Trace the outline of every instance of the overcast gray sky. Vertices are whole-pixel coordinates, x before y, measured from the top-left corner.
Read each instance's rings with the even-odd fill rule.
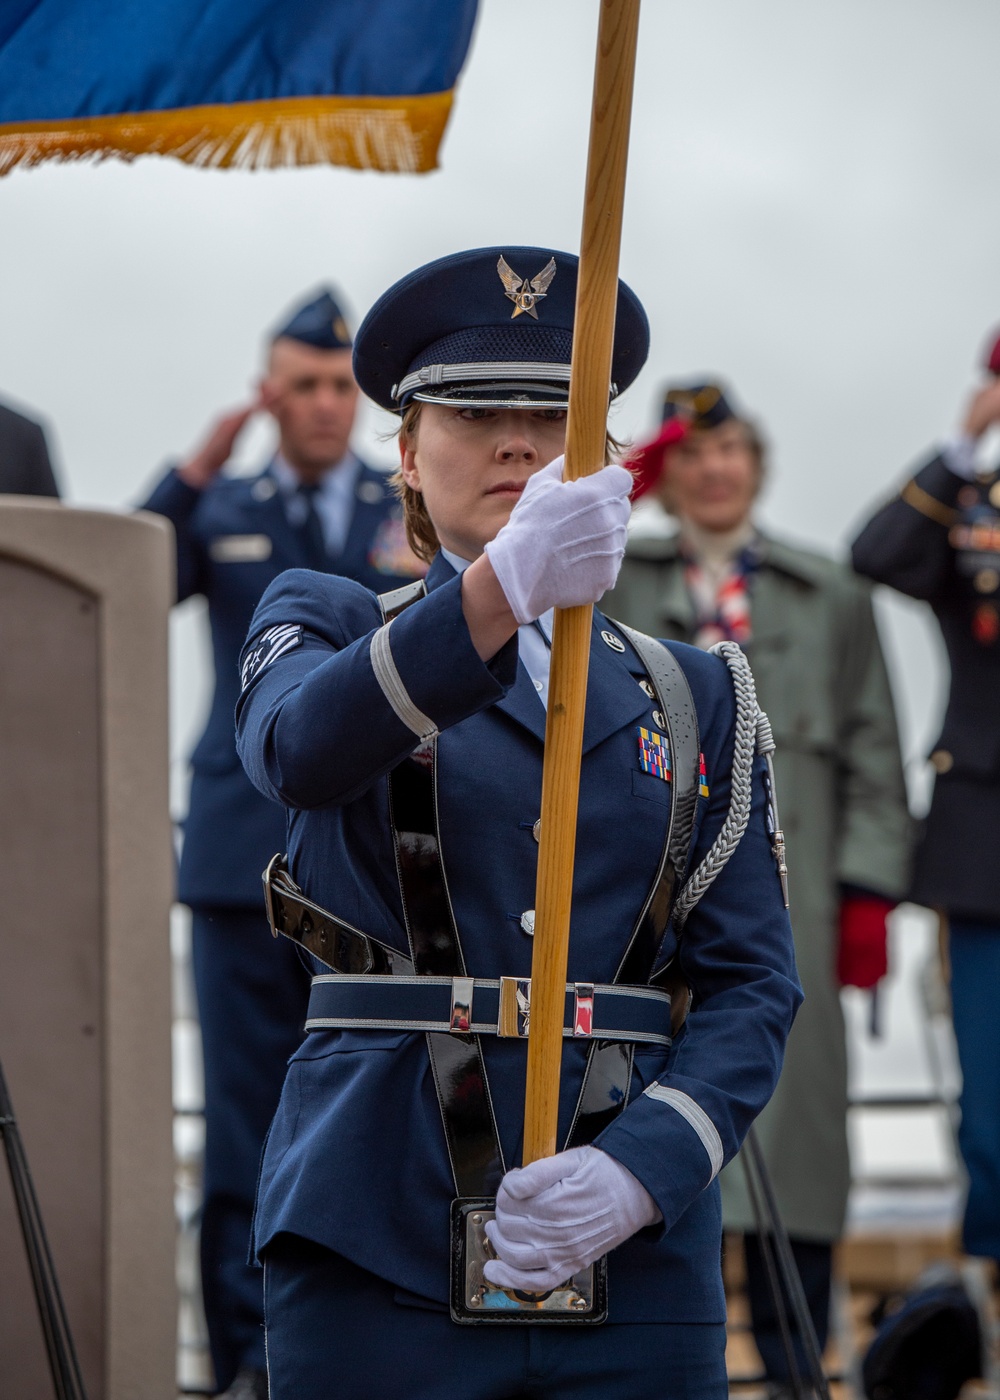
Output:
[[[705,371],[724,376],[765,426],[775,449],[765,520],[796,539],[839,551],[862,511],[953,423],[988,329],[1000,321],[1000,189],[996,140],[1000,5],[986,0],[644,0],[621,270],[651,314],[651,362],[614,414],[619,435],[643,435],[654,423],[663,379]],[[323,169],[268,173],[202,172],[165,160],[18,171],[0,182],[0,394],[49,419],[69,500],[117,508],[139,498],[164,459],[190,449],[215,413],[244,399],[259,368],[261,335],[304,292],[333,279],[357,319],[393,279],[424,261],[463,247],[510,242],[578,249],[597,0],[485,0],[437,173],[417,178]],[[926,771],[918,759],[937,721],[942,673],[935,632],[918,605],[893,600],[880,604],[916,789]],[[173,745],[179,802],[184,756],[200,724],[209,670],[198,608],[187,604],[174,620]],[[884,1087],[912,1077],[922,1058],[919,1018],[897,979],[888,999],[890,1043],[858,1052],[863,1077]],[[357,446],[374,460],[392,460],[377,434],[392,423],[363,413]],[[914,911],[899,929],[909,967],[932,931]],[[263,425],[248,436],[240,455],[247,468],[266,459],[269,437]]]
[[[655,420],[658,389],[665,377],[707,371],[726,377],[774,442],[774,478],[765,517],[787,534],[837,550],[859,515],[953,421],[985,333],[1000,317],[1000,198],[995,133],[1000,7],[989,0],[741,0],[646,0],[643,9],[621,271],[648,307],[654,335],[649,365],[615,413],[616,432],[642,435]],[[243,399],[258,369],[261,334],[302,293],[332,278],[357,318],[394,278],[425,260],[465,246],[516,241],[577,249],[597,7],[593,0],[485,0],[437,173],[419,178],[323,169],[271,173],[205,172],[163,160],[17,171],[0,184],[0,394],[47,416],[72,501],[117,507],[136,498],[164,458],[191,448],[214,413]],[[909,748],[920,746],[934,709],[934,645],[915,607],[892,606],[888,640],[902,680]],[[197,722],[199,672],[185,662],[175,681],[177,744]],[[366,412],[358,445],[376,460],[392,456],[375,435],[390,423]],[[264,460],[268,438],[262,424],[241,450],[246,465]],[[184,651],[194,629],[180,623]]]

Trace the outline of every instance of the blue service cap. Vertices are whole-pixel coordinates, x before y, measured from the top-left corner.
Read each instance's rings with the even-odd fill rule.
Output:
[[[272,342],[282,338],[289,338],[322,350],[351,349],[352,341],[351,334],[342,310],[331,289],[325,288],[297,308],[286,323],[271,333]]]
[[[702,382],[683,385],[669,385],[664,392],[662,415],[662,422],[666,424],[676,418],[684,419],[692,428],[704,429],[716,427],[727,421],[742,417],[718,383]]]
[[[577,256],[540,247],[510,246],[463,251],[429,263],[400,280],[380,297],[359,326],[354,348],[354,374],[363,391],[381,407],[398,413],[412,401],[490,407],[567,406],[578,262]],[[649,344],[649,321],[636,295],[619,281],[609,397],[614,398],[634,380],[646,360]]]

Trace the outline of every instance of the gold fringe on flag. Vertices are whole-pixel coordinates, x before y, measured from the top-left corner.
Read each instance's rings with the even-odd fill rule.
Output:
[[[271,168],[325,164],[400,173],[423,173],[437,168],[437,152],[451,110],[453,91],[403,97],[302,97],[122,114],[66,120],[0,124],[0,177],[20,165],[36,165],[48,160],[104,159],[115,156],[128,160],[147,154],[169,155],[189,164],[207,168]]]

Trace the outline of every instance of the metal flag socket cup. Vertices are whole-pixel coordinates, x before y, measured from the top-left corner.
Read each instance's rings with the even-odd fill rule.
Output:
[[[495,1217],[495,1200],[491,1198],[458,1199],[452,1203],[451,1278],[451,1320],[461,1324],[492,1325],[512,1324],[557,1325],[598,1325],[607,1319],[606,1259],[602,1258],[551,1290],[540,1294],[504,1288],[489,1282],[484,1275],[484,1265],[496,1255],[485,1233],[485,1225]]]

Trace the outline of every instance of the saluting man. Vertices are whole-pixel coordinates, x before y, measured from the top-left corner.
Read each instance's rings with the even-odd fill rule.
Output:
[[[351,365],[351,334],[335,297],[326,289],[299,308],[271,338],[258,399],[218,421],[197,453],[162,477],[143,507],[170,518],[176,530],[178,602],[200,592],[208,601],[216,685],[207,726],[192,756],[192,784],[179,873],[178,898],[192,909],[193,958],[204,1051],[206,1140],[201,1242],[203,1295],[217,1385],[235,1400],[266,1395],[261,1276],[246,1264],[253,1196],[261,1146],[280,1092],[285,1062],[302,1038],[308,980],[291,945],[271,939],[264,914],[261,872],[274,851],[285,846],[285,813],[251,786],[235,752],[233,714],[239,691],[239,656],[253,612],[268,583],[291,566],[337,573],[379,590],[398,586],[423,572],[407,545],[398,507],[385,475],[364,464],[349,448],[358,395]],[[259,409],[270,413],[279,430],[278,452],[262,473],[235,477],[224,471],[242,427]]]
[[[951,685],[942,731],[929,759],[936,774],[931,804],[918,846],[912,899],[940,911],[947,919],[953,1019],[963,1077],[959,1142],[969,1179],[962,1240],[967,1253],[1000,1261],[1000,1043],[994,1014],[995,990],[1000,984],[1000,869],[997,858],[997,833],[1000,829],[1000,470],[979,468],[977,445],[989,428],[1000,423],[1000,340],[987,358],[988,380],[972,394],[960,428],[866,525],[852,546],[855,569],[931,606],[939,624],[951,667]]]
[[[765,474],[765,448],[758,428],[717,383],[673,385],[665,394],[660,435],[637,453],[637,496],[650,491],[671,516],[676,528],[632,532],[617,586],[601,603],[608,615],[655,634],[707,647],[723,639],[737,640],[751,658],[761,702],[773,724],[782,826],[788,842],[792,924],[805,1003],[791,1034],[780,1085],[757,1126],[821,1347],[828,1337],[833,1244],[843,1231],[850,1177],[846,1124],[847,1064],[839,985],[873,987],[886,971],[886,916],[906,890],[909,868],[909,821],[893,705],[868,590],[844,564],[770,536],[754,519]],[[774,1397],[792,1394],[792,1381],[741,1167],[722,1174],[724,1217],[728,1229],[743,1232],[753,1332]],[[795,1335],[800,1367],[804,1365],[801,1340]]]

